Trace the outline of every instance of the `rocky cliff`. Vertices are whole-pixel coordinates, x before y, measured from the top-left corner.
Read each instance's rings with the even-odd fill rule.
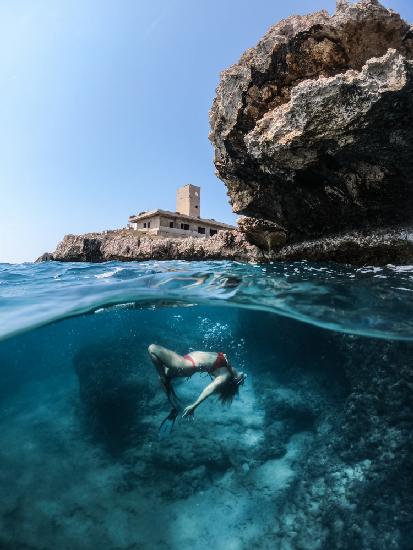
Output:
[[[211,238],[152,239],[145,237],[140,237],[129,230],[65,236],[54,252],[44,254],[36,261],[70,261],[99,262],[115,260],[123,261],[142,260],[169,260],[173,259],[190,260],[225,260],[262,262],[277,261],[292,261],[305,259],[313,261],[333,261],[358,265],[382,265],[388,263],[408,264],[413,260],[413,233],[409,228],[394,230],[386,229],[370,232],[349,232],[333,237],[308,240],[293,244],[286,244],[270,250],[272,233],[260,232],[260,247],[250,243],[241,231],[224,231]]]
[[[66,235],[53,253],[45,253],[36,261],[70,261],[99,262],[116,260],[121,261],[144,260],[169,260],[173,259],[192,260],[200,260],[204,259],[213,260],[229,259],[242,261],[247,260],[264,258],[264,253],[256,247],[248,243],[242,234],[236,231],[228,231],[220,232],[213,237],[205,239],[199,238],[153,238],[142,236],[131,230],[121,230],[108,232],[79,235]]]
[[[148,239],[123,231],[65,237],[53,254],[45,254],[38,260],[85,261],[166,259],[228,259],[245,261],[300,260],[328,260],[361,264],[410,263],[413,258],[413,29],[394,12],[383,7],[375,0],[361,0],[354,5],[338,0],[336,13],[331,16],[324,11],[305,16],[292,16],[273,26],[255,47],[245,52],[238,63],[223,72],[211,113],[211,140],[215,147],[215,163],[218,175],[226,184],[234,212],[241,214],[238,232],[223,232],[212,239]]]
[[[264,222],[273,226],[269,245],[275,248],[284,243],[298,243],[307,239],[326,237],[338,238],[345,232],[363,230],[364,234],[381,227],[395,227],[400,224],[410,224],[413,216],[413,93],[413,30],[398,14],[381,6],[376,0],[362,0],[355,4],[339,1],[334,16],[323,11],[307,16],[292,16],[272,27],[257,45],[244,53],[239,62],[223,72],[210,115],[211,127],[210,138],[215,148],[215,163],[218,176],[225,182],[234,212],[246,215],[247,238],[256,244],[263,237],[259,226]]]

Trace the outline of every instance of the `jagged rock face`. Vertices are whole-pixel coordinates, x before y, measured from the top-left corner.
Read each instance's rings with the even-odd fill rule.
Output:
[[[238,220],[238,226],[241,232],[245,235],[247,240],[262,249],[270,251],[278,248],[286,242],[286,235],[284,231],[280,229],[277,224],[267,220],[253,218],[245,216],[241,216]]]
[[[413,501],[411,489],[413,478],[413,442],[412,429],[413,419],[412,406],[413,381],[411,365],[412,342],[376,340],[350,335],[334,335],[339,342],[338,350],[350,390],[341,412],[335,411],[330,430],[321,435],[316,453],[312,453],[303,468],[302,477],[284,510],[284,517],[290,517],[292,522],[281,525],[280,548],[347,549],[351,548],[384,550],[411,548]],[[316,541],[312,547],[307,541]]]
[[[215,260],[228,259],[245,261],[252,260],[265,259],[261,250],[247,242],[243,234],[237,231],[222,231],[210,238],[165,238],[153,239],[144,236],[140,237],[129,231],[114,231],[107,233],[94,233],[82,235],[66,235],[52,254],[46,253],[37,259],[38,262],[51,260],[62,261],[102,262],[116,260],[122,261],[145,260],[171,260],[175,259],[190,260]]]
[[[358,231],[345,233],[332,237],[307,240],[292,244],[284,244],[286,237],[284,232],[278,230],[277,224],[263,220],[245,217],[240,220],[241,231],[223,231],[211,238],[204,239],[196,238],[175,239],[165,238],[155,240],[145,237],[139,237],[125,231],[86,234],[82,235],[66,235],[53,253],[45,253],[35,261],[101,262],[114,260],[123,261],[146,260],[226,260],[259,262],[307,260],[314,261],[333,261],[358,265],[384,265],[388,263],[410,264],[413,260],[413,227],[362,232]]]
[[[413,215],[413,154],[413,34],[408,24],[398,15],[372,0],[363,0],[353,5],[338,1],[336,13],[331,17],[324,11],[307,16],[294,16],[282,21],[270,29],[256,47],[245,52],[238,63],[223,72],[211,113],[211,140],[215,147],[215,163],[219,177],[226,183],[234,211],[259,220],[268,220],[285,231],[290,242],[309,237],[334,234],[343,230],[396,225],[410,221]]]

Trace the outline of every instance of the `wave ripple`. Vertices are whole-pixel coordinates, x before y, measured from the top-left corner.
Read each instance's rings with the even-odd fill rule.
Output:
[[[227,305],[268,311],[336,331],[390,339],[413,340],[413,266],[395,266],[354,268],[332,264],[317,264],[305,262],[277,263],[266,265],[243,264],[234,262],[191,262],[177,261],[159,262],[144,262],[88,264],[50,262],[39,264],[0,264],[0,338],[4,338],[51,322],[115,305],[128,304],[133,308],[140,304],[167,305],[182,304]]]

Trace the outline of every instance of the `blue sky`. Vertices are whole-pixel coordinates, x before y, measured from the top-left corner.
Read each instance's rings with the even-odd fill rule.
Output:
[[[284,3],[273,0],[15,0],[0,0],[0,262],[32,261],[44,251],[52,251],[63,235],[125,226],[129,214],[157,207],[175,210],[175,188],[187,182],[202,186],[202,215],[231,223],[235,219],[228,203],[225,186],[214,176],[213,151],[208,139],[208,113],[221,70],[238,60],[243,51],[256,43],[269,26],[293,13],[307,13],[323,8],[334,12],[335,0],[290,0]],[[413,3],[408,0],[385,0],[385,5],[399,11],[406,20],[413,21]]]

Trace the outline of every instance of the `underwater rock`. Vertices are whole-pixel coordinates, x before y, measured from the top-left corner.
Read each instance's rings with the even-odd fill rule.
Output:
[[[386,550],[390,548],[410,548],[413,523],[413,497],[410,490],[413,485],[413,374],[411,368],[412,344],[408,342],[370,340],[353,336],[337,336],[345,359],[343,364],[351,389],[342,411],[330,420],[330,429],[321,433],[316,443],[317,453],[310,453],[300,481],[280,517],[280,539],[286,548],[352,548]],[[310,546],[310,540],[316,541]]]
[[[253,369],[265,412],[265,450],[287,445],[286,437],[303,430],[311,431],[314,437],[307,454],[299,463],[300,476],[275,519],[275,528],[278,533],[277,548],[316,550],[342,549],[379,550],[411,548],[413,521],[413,399],[412,342],[372,339],[358,336],[323,332],[286,319],[281,322],[269,315],[260,321],[248,312],[240,312],[240,333],[247,334],[256,326],[252,347],[264,351],[265,362]],[[328,396],[317,393],[323,387]]]
[[[134,350],[133,342],[122,341],[116,340],[89,345],[78,351],[73,358],[73,362],[79,383],[79,391],[83,417],[87,426],[96,438],[101,441],[108,450],[113,453],[121,452],[137,442],[145,430],[140,418],[144,413],[147,406],[154,393],[151,387],[138,371],[138,357]]]
[[[410,26],[396,13],[371,0],[362,0],[354,5],[341,0],[333,17],[324,10],[307,16],[292,16],[271,27],[257,46],[246,51],[238,63],[223,71],[210,116],[211,126],[210,138],[215,147],[215,163],[218,175],[226,184],[234,212],[256,219],[258,224],[271,222],[285,231],[289,244],[328,237],[339,238],[345,232],[370,231],[374,228],[394,228],[412,221],[413,191],[412,181],[413,159],[411,152],[413,144],[413,37]],[[344,247],[344,253],[325,252],[323,259],[343,257],[344,261],[352,261],[353,253],[357,264],[360,258],[358,246],[353,249]],[[297,258],[308,259],[309,248],[297,249]],[[267,239],[255,239],[254,244],[267,247]],[[398,246],[396,242],[393,254],[397,259]]]

